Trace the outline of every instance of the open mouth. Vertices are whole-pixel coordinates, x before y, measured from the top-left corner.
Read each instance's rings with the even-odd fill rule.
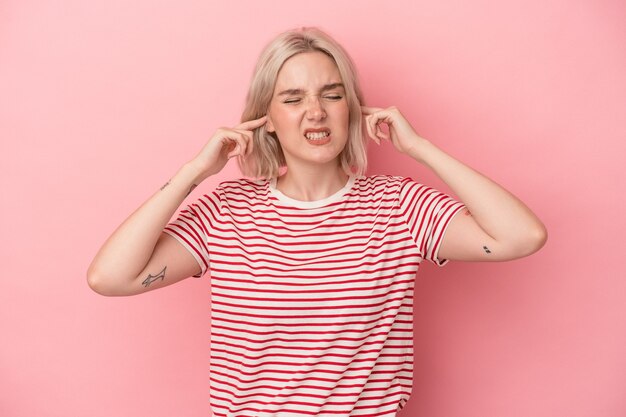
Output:
[[[323,143],[329,141],[330,134],[330,130],[323,128],[319,129],[307,129],[304,134],[305,138],[310,142],[315,143]]]

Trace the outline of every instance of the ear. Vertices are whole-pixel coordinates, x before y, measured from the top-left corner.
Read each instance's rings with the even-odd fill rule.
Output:
[[[269,132],[275,132],[275,129],[269,113],[267,115],[266,125],[265,123],[266,131]]]

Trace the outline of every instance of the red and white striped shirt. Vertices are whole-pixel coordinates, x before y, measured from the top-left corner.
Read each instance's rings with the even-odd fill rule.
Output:
[[[214,415],[220,417],[291,417],[394,416],[407,402],[411,394],[413,365],[413,292],[415,275],[423,258],[443,266],[447,261],[438,259],[437,254],[445,230],[453,215],[461,210],[463,205],[444,194],[407,178],[380,175],[351,177],[342,189],[326,199],[309,202],[290,199],[275,188],[275,180],[241,180],[227,181],[183,210],[177,220],[164,228],[194,255],[202,270],[198,277],[211,270],[210,404]]]

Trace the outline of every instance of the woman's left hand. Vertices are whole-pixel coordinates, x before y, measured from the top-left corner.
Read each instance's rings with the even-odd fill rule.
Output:
[[[430,168],[453,192],[467,206],[466,215],[452,218],[441,243],[438,255],[440,259],[471,261],[501,261],[519,258],[537,251],[545,242],[547,235],[545,227],[532,211],[516,197],[493,181],[459,161],[418,135],[396,107],[390,107],[386,109],[361,106],[369,135],[378,143],[383,139],[390,140],[396,149]],[[386,124],[389,129],[388,133],[381,129],[381,124]]]
[[[381,108],[361,106],[362,113],[364,117],[368,132],[372,139],[380,146],[380,139],[386,139],[391,141],[394,146],[399,152],[416,157],[419,145],[427,141],[419,136],[397,107],[392,106],[385,109]],[[388,133],[381,129],[381,124],[386,124],[388,128]]]

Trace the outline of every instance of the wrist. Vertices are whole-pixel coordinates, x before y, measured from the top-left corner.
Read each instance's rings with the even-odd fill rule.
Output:
[[[189,162],[181,167],[174,175],[161,189],[162,192],[166,187],[171,190],[182,193],[183,197],[185,197],[190,194],[197,185],[204,179],[201,174],[201,171],[193,163]]]
[[[431,142],[421,137],[417,137],[410,149],[407,152],[408,155],[420,163],[425,164],[428,158],[428,154],[432,151],[433,146]]]
[[[203,171],[198,164],[197,165],[193,159],[183,165],[180,169],[176,175],[178,176],[180,175],[184,180],[184,181],[190,183],[187,185],[197,185],[201,182],[208,177]]]

